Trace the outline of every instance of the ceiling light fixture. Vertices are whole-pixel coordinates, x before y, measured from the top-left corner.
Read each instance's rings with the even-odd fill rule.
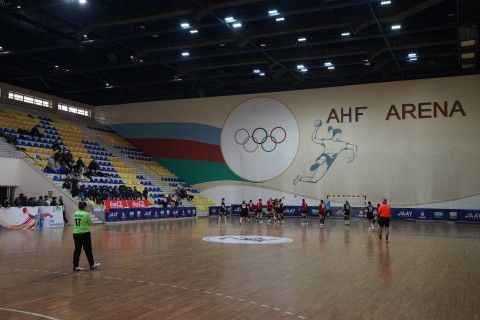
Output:
[[[397,30],[401,29],[401,25],[392,25],[391,28],[393,30]]]
[[[230,23],[236,21],[233,17],[229,16],[230,17],[226,17],[225,20],[224,18],[225,22]]]
[[[242,27],[242,24],[237,22],[238,23],[234,23],[232,26],[235,28],[239,28]]]
[[[190,30],[191,35],[192,34],[194,34],[198,33],[198,30],[197,29],[192,29],[194,30]]]
[[[381,1],[380,4],[383,5],[387,5],[391,4],[391,1]]]
[[[334,65],[330,62],[325,62],[324,65],[325,67],[329,67]]]
[[[252,71],[256,74],[258,74],[262,72],[258,69],[255,69]]]
[[[306,68],[302,68],[300,71],[305,73],[306,72],[309,70]]]
[[[264,43],[260,44],[260,47],[266,47],[266,45],[267,44]]]
[[[88,2],[85,0],[79,0],[78,2],[81,4],[85,4]]]
[[[329,66],[328,68],[329,70],[333,70],[336,68],[333,66]]]
[[[297,65],[297,69],[304,69],[305,68],[304,65]]]
[[[279,15],[278,11],[276,10],[269,10],[268,13],[270,16],[274,16]]]
[[[261,76],[265,76],[265,73],[260,73],[259,75]]]
[[[340,35],[345,37],[347,36],[350,36],[350,33],[348,32],[344,32]]]
[[[303,42],[307,40],[305,37],[300,37],[302,38],[298,38],[299,43],[300,42]]]
[[[190,27],[189,23],[181,23],[181,25],[180,26],[184,29],[186,29]]]
[[[284,17],[281,17],[274,19],[278,22],[285,21],[285,18]]]
[[[182,52],[181,55],[185,57],[190,55],[189,52],[185,51],[186,52]]]

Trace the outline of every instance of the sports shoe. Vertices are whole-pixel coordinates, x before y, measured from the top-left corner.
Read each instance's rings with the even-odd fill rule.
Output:
[[[100,265],[100,263],[95,263],[94,265],[90,266],[90,270],[92,270],[97,269]]]
[[[84,268],[80,267],[74,267],[73,270],[74,271],[76,272],[86,270]]]

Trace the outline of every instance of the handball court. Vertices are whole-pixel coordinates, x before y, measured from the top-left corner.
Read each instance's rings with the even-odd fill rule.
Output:
[[[227,223],[217,225],[217,218],[206,218],[95,226],[92,231],[92,241],[95,260],[101,263],[101,268],[93,271],[72,272],[72,257],[73,249],[72,228],[0,232],[0,319],[69,319],[76,320],[99,319],[371,319],[480,319],[480,230],[478,225],[416,222],[392,222],[389,244],[378,242],[376,233],[368,233],[366,221],[352,220],[350,228],[346,229],[341,220],[327,220],[327,227],[320,230],[317,219],[302,227],[300,219],[288,219],[284,226],[260,224],[238,226],[238,217],[228,219]],[[203,236],[248,235],[287,237],[294,241],[282,244],[226,244],[203,241]],[[88,267],[83,251],[79,265]]]

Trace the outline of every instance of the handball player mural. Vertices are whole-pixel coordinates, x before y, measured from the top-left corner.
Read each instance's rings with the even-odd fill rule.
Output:
[[[304,182],[315,183],[322,179],[335,161],[338,155],[344,151],[351,152],[348,162],[352,162],[355,158],[357,153],[357,146],[353,144],[341,140],[342,136],[342,130],[338,128],[328,127],[327,132],[327,137],[320,137],[319,130],[322,126],[322,121],[318,118],[314,124],[314,128],[311,139],[315,143],[321,146],[321,154],[316,158],[314,163],[310,166],[311,175],[307,175],[303,176],[299,175],[294,179],[293,184],[295,185],[299,182]]]

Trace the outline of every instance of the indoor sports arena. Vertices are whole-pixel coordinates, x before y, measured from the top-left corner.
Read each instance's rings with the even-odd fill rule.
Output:
[[[333,320],[344,319],[480,319],[480,87],[479,48],[480,0],[317,0],[217,0],[0,0],[0,320],[172,319]]]

